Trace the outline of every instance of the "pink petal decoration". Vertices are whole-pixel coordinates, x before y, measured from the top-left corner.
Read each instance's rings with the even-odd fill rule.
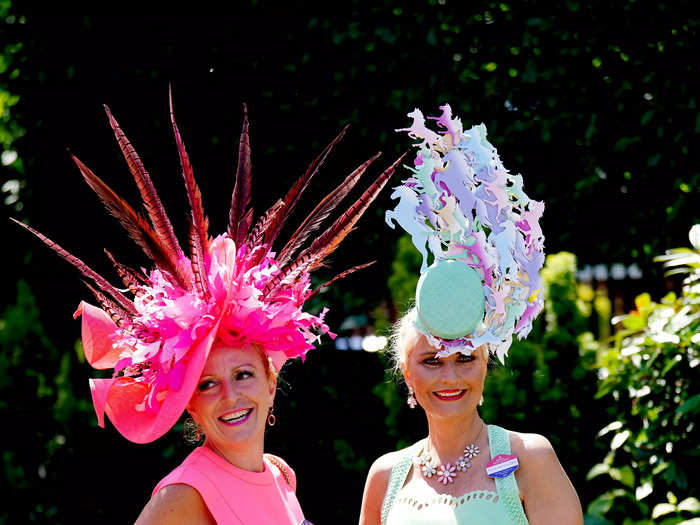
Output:
[[[105,404],[106,406],[107,396],[112,385],[116,379],[111,378],[109,379],[90,379],[89,382],[93,405],[95,409],[98,422],[98,425],[103,428],[105,426],[104,422]]]
[[[106,369],[113,368],[118,361],[121,349],[113,347],[112,341],[114,333],[120,329],[103,310],[82,301],[75,315],[82,315],[82,341],[85,357],[89,364],[97,369]]]

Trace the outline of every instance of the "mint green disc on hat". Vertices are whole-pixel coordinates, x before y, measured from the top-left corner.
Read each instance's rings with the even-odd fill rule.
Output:
[[[439,260],[429,267],[421,276],[418,282],[416,293],[417,327],[426,331],[436,337],[447,339],[457,339],[472,333],[479,325],[483,319],[485,308],[485,297],[481,277],[477,271],[464,263],[452,260]]]

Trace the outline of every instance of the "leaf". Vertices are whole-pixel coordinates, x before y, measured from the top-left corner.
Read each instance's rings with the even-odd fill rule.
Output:
[[[659,517],[676,511],[676,506],[672,504],[668,503],[660,503],[655,506],[652,512],[652,519],[655,519]]]
[[[594,397],[595,399],[599,399],[603,397],[613,391],[617,385],[617,381],[613,378],[608,379],[603,381],[599,386],[597,391]]]
[[[586,476],[586,480],[589,480],[602,474],[608,473],[610,469],[608,465],[603,463],[600,463],[593,466],[589,471]]]
[[[623,425],[621,421],[614,421],[606,426],[598,432],[597,436],[600,437],[606,434],[611,431],[620,429]]]
[[[700,518],[691,518],[693,519],[683,521],[677,524],[680,525],[700,525]]]
[[[669,463],[667,462],[661,462],[655,467],[654,468],[651,475],[655,476],[667,469],[669,467]]]
[[[664,265],[665,267],[687,265],[700,263],[700,256],[696,253],[692,252],[687,254],[675,254],[665,259]]]
[[[622,323],[624,327],[630,330],[640,330],[645,327],[645,323],[643,319],[640,315],[627,315],[622,318]]]
[[[696,394],[683,402],[677,409],[675,413],[676,417],[681,417],[689,412],[698,412],[698,408],[700,407],[700,394]]]
[[[622,432],[615,435],[611,442],[610,446],[611,450],[615,450],[622,446],[627,439],[628,439],[631,434],[630,430],[626,430]]]
[[[681,501],[677,506],[677,511],[686,511],[695,513],[700,512],[700,502],[697,498],[693,497],[689,497]]]
[[[605,514],[612,508],[613,500],[607,494],[603,494],[590,503],[587,509],[587,514],[598,517],[601,517]]]
[[[625,466],[619,469],[620,475],[619,481],[630,488],[634,488],[635,484],[635,477],[634,473],[632,469],[629,465],[625,465]]]
[[[665,376],[670,370],[678,364],[681,360],[677,359],[673,358],[675,359],[669,359],[663,369],[661,373],[661,377]]]
[[[616,489],[615,490],[604,493],[589,504],[586,511],[590,516],[601,518],[611,509],[615,498],[627,494],[623,489]]]
[[[700,224],[695,224],[690,230],[689,234],[689,238],[692,245],[696,250],[700,250]]]
[[[587,514],[584,517],[584,525],[613,525],[612,522],[604,518],[598,516],[594,516]]]
[[[663,520],[660,522],[650,521],[650,523],[656,525],[657,523],[660,525],[678,525],[682,522],[684,521],[682,516],[675,516],[673,517],[667,518]]]
[[[666,250],[666,253],[661,255],[656,256],[652,259],[656,262],[666,262],[664,261],[672,260],[682,254],[686,255],[694,253],[694,251],[688,248],[682,247],[684,248],[674,248]]]
[[[651,482],[647,481],[642,484],[641,486],[636,488],[635,493],[635,497],[638,501],[643,499],[653,492],[653,486]]]
[[[637,310],[641,312],[645,308],[649,307],[651,304],[651,297],[649,293],[642,293],[635,298],[635,305]]]

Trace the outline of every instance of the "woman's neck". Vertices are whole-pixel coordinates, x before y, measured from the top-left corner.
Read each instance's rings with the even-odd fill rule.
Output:
[[[478,445],[483,441],[485,434],[482,430],[486,427],[476,411],[472,414],[459,420],[451,419],[440,419],[428,418],[429,432],[426,448],[434,460],[440,459],[439,463],[453,462],[463,454],[465,446],[472,443]]]
[[[264,470],[263,456],[263,443],[254,443],[248,446],[232,448],[233,447],[218,447],[210,440],[206,440],[204,445],[233,465],[241,469],[253,472],[261,472]]]

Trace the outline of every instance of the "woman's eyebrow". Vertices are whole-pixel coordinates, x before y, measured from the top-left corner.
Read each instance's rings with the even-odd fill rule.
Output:
[[[241,370],[239,369],[249,367],[255,369],[255,366],[251,363],[246,363],[235,366],[230,370],[233,371],[231,372]]]

